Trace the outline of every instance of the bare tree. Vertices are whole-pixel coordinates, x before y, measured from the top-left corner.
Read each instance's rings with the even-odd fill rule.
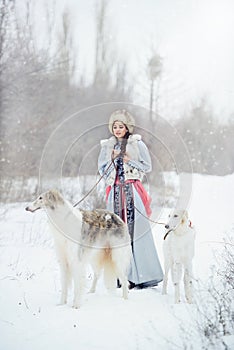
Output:
[[[6,69],[6,65],[10,55],[9,51],[9,47],[11,47],[11,30],[12,18],[14,17],[14,13],[15,1],[7,0],[0,0],[0,166],[0,175],[2,178],[6,158],[5,157],[5,150],[6,146],[3,141],[5,131],[7,126],[3,116],[3,111],[5,108],[6,103],[5,98],[3,94],[5,86],[6,85],[4,81],[3,74]]]
[[[16,0],[0,0],[0,74],[4,68],[4,64],[6,60],[6,55],[5,53],[9,50],[7,50],[10,45],[11,30],[12,17],[14,17],[15,1]]]
[[[212,109],[209,105],[205,96],[197,104],[192,103],[192,108],[185,115],[175,122],[175,126],[179,133],[182,137],[187,147],[190,154],[192,164],[195,172],[220,175],[224,175],[232,172],[234,167],[233,156],[233,148],[231,145],[234,133],[234,123],[229,122],[228,125],[223,124],[217,120]]]
[[[107,19],[108,4],[107,0],[102,0],[96,3],[96,12],[95,16],[96,26],[96,31],[95,54],[95,66],[94,81],[95,85],[102,84],[109,84],[110,72],[110,60],[109,62],[110,49],[108,36]]]
[[[20,19],[12,6],[9,15],[11,27],[7,28],[7,38],[4,53],[4,69],[2,69],[1,82],[2,90],[1,94],[4,98],[4,105],[1,109],[1,120],[5,126],[0,147],[2,151],[2,174],[9,186],[1,186],[6,199],[10,192],[5,189],[11,187],[13,177],[20,176],[25,184],[25,189],[28,177],[37,175],[43,149],[53,130],[68,117],[83,108],[98,103],[108,97],[108,101],[128,100],[132,89],[127,84],[127,68],[124,62],[109,59],[116,48],[110,43],[107,33],[107,2],[103,2],[99,15],[99,37],[101,41],[97,43],[97,68],[93,79],[97,78],[95,83],[87,85],[81,83],[75,86],[71,84],[71,78],[75,53],[73,49],[73,37],[75,33],[71,31],[70,13],[65,10],[61,15],[60,28],[53,24],[54,8],[45,7],[46,18],[48,23],[44,25],[48,33],[44,48],[38,49],[35,36],[33,18],[34,4],[32,0],[27,0],[25,4],[25,16]],[[48,173],[56,174],[57,168],[65,149],[79,133],[84,133],[93,126],[93,113],[92,111],[69,121],[59,135],[59,141],[48,162]],[[77,176],[77,169],[87,151],[99,143],[100,138],[106,137],[104,127],[88,134],[66,158],[63,170],[65,176]],[[92,161],[83,162],[82,174],[96,173],[97,163]],[[107,116],[113,110],[110,105],[107,115],[102,110],[94,111],[99,124],[107,122]],[[20,199],[21,194],[19,190],[16,197],[11,193],[11,199]],[[97,159],[99,149],[96,147],[94,155]],[[21,191],[23,198],[27,198],[25,191]],[[50,47],[55,40],[56,46]],[[5,4],[11,1],[1,0]]]

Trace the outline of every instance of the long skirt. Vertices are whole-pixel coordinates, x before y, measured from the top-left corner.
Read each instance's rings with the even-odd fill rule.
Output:
[[[132,244],[132,254],[130,270],[128,276],[128,280],[141,288],[156,286],[159,282],[163,280],[163,273],[158,257],[153,237],[149,220],[147,218],[145,207],[140,196],[134,186],[132,186],[134,205],[138,210],[134,209],[135,210],[134,217],[134,238]],[[114,187],[112,186],[107,198],[107,209],[114,212]]]

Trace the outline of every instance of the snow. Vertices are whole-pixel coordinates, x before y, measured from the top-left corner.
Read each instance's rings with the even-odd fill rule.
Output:
[[[113,294],[109,294],[100,280],[95,294],[85,294],[82,307],[78,310],[72,308],[70,299],[68,305],[58,306],[60,287],[59,272],[51,237],[47,227],[46,214],[41,211],[32,214],[24,211],[26,203],[2,204],[0,208],[0,223],[1,227],[0,246],[0,350],[32,350],[50,349],[63,350],[67,348],[71,350],[95,349],[106,350],[112,349],[147,350],[158,349],[162,350],[175,349],[201,349],[201,343],[194,330],[191,331],[192,337],[184,333],[187,326],[192,327],[197,312],[195,305],[189,305],[183,302],[177,306],[173,302],[173,287],[170,281],[168,296],[161,295],[162,283],[157,287],[141,290],[130,290],[128,300],[123,300],[119,289]],[[234,185],[234,174],[222,177],[198,175],[193,176],[193,186],[192,197],[188,209],[191,220],[197,231],[194,265],[195,278],[205,282],[210,274],[210,269],[216,262],[216,257],[223,247],[222,239],[233,231],[234,223],[233,209],[234,205],[233,189]],[[163,265],[162,250],[162,243],[165,232],[163,226],[153,225],[153,232],[160,260]],[[230,348],[234,345],[234,335],[223,338]],[[170,210],[165,207],[161,212],[161,221],[165,220]],[[88,270],[87,277],[87,290],[91,283],[92,273]],[[199,284],[195,284],[195,288],[199,289]]]

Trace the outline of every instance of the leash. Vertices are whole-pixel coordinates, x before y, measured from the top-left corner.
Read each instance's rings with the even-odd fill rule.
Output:
[[[171,229],[165,234],[164,239],[165,240],[170,232],[174,231],[175,229],[176,228],[172,229],[174,228]],[[189,220],[189,228],[193,228],[191,220]]]
[[[99,179],[87,193],[77,202],[72,206],[75,207],[77,206],[89,196],[97,186],[107,173],[111,166],[114,165],[115,168],[115,166],[114,159],[112,155],[111,162],[105,171]],[[164,223],[155,221],[151,219],[142,213],[139,209],[134,206],[134,209],[149,221],[155,224],[164,225],[166,224]],[[169,230],[168,234],[170,232]]]
[[[163,225],[167,225],[165,223],[161,222],[155,221],[151,219],[145,215],[137,208],[135,207],[137,206],[134,206],[135,210],[139,213],[149,221],[156,224]]]
[[[201,241],[200,244],[208,243],[221,244],[225,246],[226,245],[233,247],[234,247],[234,244],[233,243],[218,241]]]
[[[103,174],[90,190],[77,202],[72,206],[75,207],[77,206],[89,196],[97,186],[106,174],[107,172],[110,168],[114,162],[113,163],[113,159]]]

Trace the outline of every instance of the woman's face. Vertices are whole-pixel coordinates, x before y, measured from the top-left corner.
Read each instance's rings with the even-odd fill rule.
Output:
[[[124,123],[123,123],[119,121],[115,121],[113,125],[113,132],[115,137],[119,138],[123,138],[128,130]]]

